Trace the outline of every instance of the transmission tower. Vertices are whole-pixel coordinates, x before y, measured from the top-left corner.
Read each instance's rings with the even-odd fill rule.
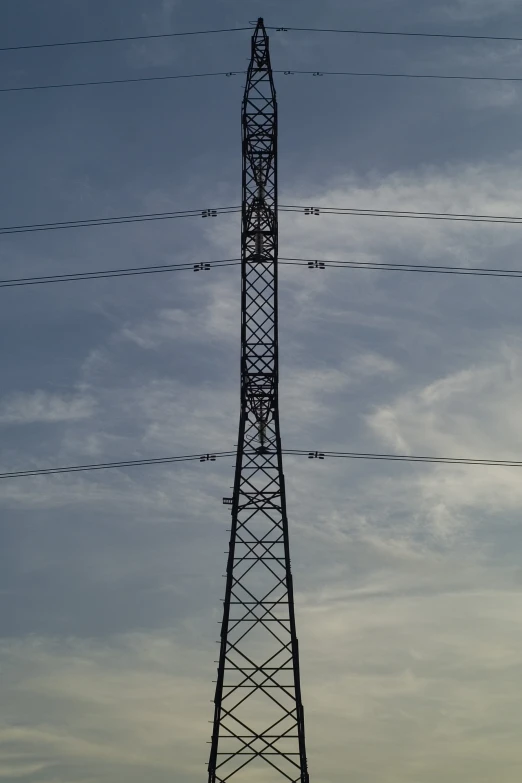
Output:
[[[226,585],[209,768],[209,783],[243,783],[247,781],[308,783],[303,709],[301,701],[298,646],[296,632],[278,408],[278,341],[277,108],[267,36],[262,18],[258,20],[252,39],[252,51],[242,108],[242,147],[243,151],[241,339],[241,407],[234,488],[231,506],[232,521],[226,579]]]

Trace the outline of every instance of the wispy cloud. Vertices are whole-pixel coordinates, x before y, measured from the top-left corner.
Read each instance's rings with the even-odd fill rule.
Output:
[[[518,459],[520,455],[519,445],[522,432],[522,418],[519,414],[518,406],[522,385],[522,356],[520,340],[490,345],[482,362],[427,384],[404,392],[393,402],[380,406],[366,417],[367,425],[384,446],[398,452],[444,456],[502,459]],[[513,468],[474,468],[452,465],[429,469],[410,484],[414,499],[411,504],[418,509],[416,515],[429,521],[443,538],[483,524],[485,517],[517,512],[522,508],[522,494],[519,469]]]
[[[504,771],[504,780],[514,783],[509,771],[517,755],[516,729],[520,726],[516,684],[522,677],[521,636],[516,619],[521,612],[522,592],[505,584],[480,589],[464,588],[407,594],[390,592],[390,584],[383,583],[383,594],[345,588],[298,596],[303,681],[307,712],[310,766],[335,783],[344,782],[346,763],[362,779],[369,769],[379,778],[392,768],[391,780],[418,781],[418,774],[456,781],[467,775],[485,783],[494,769]],[[0,743],[11,756],[9,765],[19,777],[38,767],[40,780],[86,780],[107,769],[131,781],[141,780],[145,769],[160,782],[175,768],[182,783],[196,782],[206,761],[212,679],[211,649],[189,630],[179,642],[172,634],[133,634],[101,640],[35,638],[2,642],[0,656],[11,676],[1,684],[5,719],[0,731]],[[496,735],[495,744],[482,741],[484,733]],[[481,571],[470,571],[467,578],[478,578]],[[499,746],[505,766],[499,765]]]
[[[12,756],[9,764],[13,777],[26,777],[38,771],[40,780],[63,780],[82,781],[110,769],[130,780],[141,780],[146,768],[161,781],[175,767],[184,781],[192,780],[197,761],[202,762],[208,732],[199,714],[209,713],[207,678],[211,678],[211,666],[200,653],[185,649],[168,636],[138,635],[116,638],[110,644],[72,639],[66,642],[42,638],[3,642],[0,647],[2,662],[11,672],[10,683],[4,691],[4,721],[0,729],[0,743],[4,751]],[[33,706],[28,713],[26,706],[32,702]]]
[[[518,0],[454,0],[451,4],[447,3],[442,3],[436,8],[432,10],[433,15],[444,16],[455,21],[481,22],[490,19],[507,15],[518,10],[519,6]]]
[[[37,390],[29,393],[14,393],[0,400],[0,423],[5,425],[67,422],[91,418],[95,410],[94,401],[91,397],[79,394],[62,395],[41,390]]]

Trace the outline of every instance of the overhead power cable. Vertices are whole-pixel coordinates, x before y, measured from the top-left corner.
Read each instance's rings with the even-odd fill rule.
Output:
[[[365,262],[289,257],[279,257],[279,264],[319,269],[333,268],[352,269],[365,269],[377,271],[386,271],[447,274],[452,275],[496,277],[522,279],[522,269],[516,270],[487,268],[442,266],[398,263],[390,262]],[[94,272],[83,272],[9,279],[0,279],[0,288],[28,286],[109,278],[115,278],[181,271],[209,271],[213,269],[240,265],[241,260],[237,258],[203,262],[191,262],[131,268],[101,270]]]
[[[0,51],[10,51],[91,45],[96,44],[141,41],[226,33],[230,32],[251,31],[251,27],[221,28],[220,29],[148,34],[129,36],[120,36],[86,39],[5,46],[0,46]],[[279,32],[313,32],[358,35],[387,36],[472,40],[507,41],[522,41],[522,37],[482,35],[395,31],[355,29],[319,28],[284,26],[267,26],[267,29]]]
[[[344,215],[368,217],[386,217],[406,219],[441,220],[460,221],[465,222],[522,224],[521,216],[487,215],[459,213],[447,213],[391,210],[333,207],[319,207],[296,205],[280,205],[278,209],[282,212],[296,212],[311,216],[316,216],[328,214],[335,215]]]
[[[483,76],[461,75],[429,74],[378,72],[303,70],[281,69],[272,71],[273,73],[287,76],[304,75],[315,77],[334,76],[392,78],[422,80],[446,80],[492,82],[504,82],[515,83],[522,82],[522,77]],[[131,83],[155,82],[203,78],[221,76],[229,77],[246,74],[244,69],[227,71],[190,74],[183,74],[115,79],[33,85],[0,88],[0,93],[7,93],[93,86],[126,84]]]
[[[205,35],[252,30],[248,27],[242,27],[238,28],[227,28],[211,30],[188,31],[182,32],[150,34],[142,35],[110,37],[103,38],[42,43],[36,44],[23,44],[11,46],[1,46],[0,51],[10,51],[47,48],[60,47],[66,47],[106,43],[127,42],[180,37]]]
[[[306,456],[311,459],[339,458],[359,460],[374,460],[400,462],[410,462],[440,464],[452,464],[482,466],[513,467],[522,467],[522,461],[514,460],[500,460],[484,458],[464,458],[421,456],[389,454],[366,453],[352,452],[322,451],[311,451],[291,449],[286,449],[282,452],[287,455],[302,456]]]
[[[37,468],[18,471],[0,472],[0,479],[19,478],[34,476],[43,476],[122,468],[172,464],[182,462],[212,462],[218,459],[237,456],[235,450],[158,458],[125,460],[103,463],[96,463],[50,468]],[[299,456],[320,460],[331,458],[419,463],[471,465],[471,466],[522,467],[522,461],[485,459],[439,457],[351,452],[347,452],[288,449],[283,449],[283,454],[290,456]]]
[[[54,231],[66,228],[91,228],[95,226],[110,226],[122,223],[137,223],[188,217],[214,217],[241,212],[241,206],[217,207],[206,209],[192,209],[175,212],[152,212],[133,215],[118,215],[106,218],[86,218],[82,220],[66,220],[49,223],[31,223],[24,225],[0,226],[0,234],[23,234],[34,231]],[[385,209],[361,209],[354,207],[311,207],[280,203],[279,212],[295,212],[307,215],[350,215],[354,217],[378,217],[405,218],[419,220],[448,220],[471,223],[505,223],[517,225],[522,224],[522,216],[496,215],[479,215],[451,212],[420,212]]]
[[[391,31],[379,30],[355,29],[321,28],[297,27],[289,26],[267,26],[267,29],[279,32],[311,32],[332,33],[356,35],[391,36],[428,38],[453,39],[476,40],[501,41],[509,41],[518,42],[522,41],[522,37],[510,36],[497,36],[487,35],[465,34],[432,33],[422,32]]]
[[[97,218],[22,225],[0,226],[0,234],[22,233],[85,227],[165,220],[186,217],[215,217],[222,214],[238,213],[242,210],[240,206],[172,212],[144,213],[133,215],[125,215],[106,218]],[[473,222],[522,224],[522,217],[516,216],[504,216],[469,214],[382,210],[375,210],[351,208],[323,207],[319,208],[293,205],[280,205],[279,212],[294,212],[317,216],[321,214],[400,218]]]
[[[104,463],[98,463],[51,468],[31,469],[20,471],[12,471],[0,473],[0,479],[17,478],[35,476],[54,475],[68,473],[86,472],[98,470],[132,467],[171,464],[181,462],[189,462],[198,461],[203,462],[210,461],[214,461],[219,458],[235,456],[236,451],[228,451],[226,452],[215,452],[211,454],[197,454],[173,457],[127,460]]]
[[[240,206],[177,211],[170,211],[117,216],[106,218],[81,219],[79,220],[6,226],[0,226],[0,234],[25,233],[37,231],[45,231],[119,224],[154,221],[190,217],[215,217],[222,214],[236,213],[242,211]]]
[[[333,76],[364,77],[392,78],[405,79],[451,80],[476,81],[509,82],[522,82],[522,77],[481,76],[463,75],[427,74],[405,73],[377,72],[341,71],[301,70],[295,70],[288,69],[284,70],[274,70],[273,72],[289,76],[292,75],[309,75],[314,77]]]
[[[97,80],[81,82],[60,83],[39,85],[32,85],[16,87],[8,87],[0,88],[0,93],[4,93],[42,90],[107,85],[147,82],[156,82],[178,80],[223,76],[229,77],[246,73],[243,69],[242,71],[213,72],[192,74],[170,75],[143,77],[103,80]]]
[[[448,266],[434,265],[406,264],[391,262],[378,262],[350,261],[319,259],[311,259],[280,257],[279,262],[284,265],[291,265],[306,266],[310,268],[329,268],[366,269],[371,270],[424,273],[451,274],[467,276],[478,276],[495,277],[522,278],[522,269],[515,269],[511,270],[505,269]]]
[[[240,206],[192,210],[176,212],[146,213],[134,215],[126,215],[107,218],[100,218],[33,224],[4,226],[0,227],[0,234],[26,233],[37,231],[44,231],[98,226],[174,219],[184,217],[213,217],[223,214],[237,213],[241,211]],[[522,217],[448,213],[429,213],[425,212],[381,210],[366,210],[354,208],[314,207],[280,205],[279,212],[295,212],[310,215],[330,214],[337,215],[418,219],[489,223],[522,224]]]
[[[0,226],[0,235],[88,227],[129,223],[157,221],[188,217],[216,217],[223,214],[238,213],[242,210],[240,206],[223,207],[193,210],[174,211],[115,216],[104,218],[81,219],[70,221],[60,221],[20,225]],[[515,224],[522,224],[522,216],[483,215],[479,214],[425,212],[332,207],[317,207],[301,205],[280,205],[278,211],[300,213],[310,216],[329,215],[338,215],[372,217],[383,217],[407,219],[444,220],[464,222]]]
[[[91,272],[83,272],[31,277],[0,280],[0,288],[79,281],[108,278],[122,277],[190,270],[197,271],[207,271],[213,268],[236,266],[240,264],[240,259],[225,259],[207,262],[191,262],[131,268],[114,269]]]

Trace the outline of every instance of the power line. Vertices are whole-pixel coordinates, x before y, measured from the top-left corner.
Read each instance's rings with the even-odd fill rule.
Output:
[[[504,82],[522,82],[522,77],[479,76],[463,75],[420,74],[408,73],[372,72],[338,71],[333,72],[316,70],[312,71],[304,70],[276,70],[273,72],[289,76],[292,75],[310,75],[315,77],[332,76],[365,77],[412,79],[445,80],[483,81]]]
[[[286,449],[282,452],[287,455],[302,456],[306,456],[311,459],[337,458],[402,462],[413,462],[439,464],[454,464],[484,466],[513,467],[522,467],[522,461],[512,460],[506,460],[463,458],[421,456],[388,454],[326,451],[310,451],[302,450]]]
[[[325,268],[329,267],[336,268],[365,269],[383,271],[390,271],[424,273],[451,274],[471,276],[522,278],[522,270],[513,270],[489,268],[462,267],[395,263],[391,262],[365,262],[319,259],[290,258],[280,257],[279,262],[284,265],[291,265],[306,266],[310,268]]]
[[[430,38],[453,39],[476,40],[503,41],[511,41],[516,42],[522,41],[522,37],[461,34],[434,33],[418,32],[392,31],[356,29],[318,28],[295,27],[278,26],[270,26],[266,28],[278,32],[311,32],[334,33],[358,35],[392,36],[411,37]]]
[[[515,83],[522,82],[522,77],[478,76],[460,75],[424,74],[377,72],[333,71],[280,69],[272,72],[286,76],[299,75],[308,75],[313,77],[334,76],[361,77],[396,78],[404,79],[453,80],[505,82]],[[170,75],[117,79],[67,83],[61,83],[0,88],[0,93],[4,93],[93,86],[176,80],[202,78],[220,76],[230,77],[245,74],[245,70],[231,70],[224,72],[213,72],[192,74]]]
[[[103,463],[97,463],[50,468],[38,468],[19,471],[12,471],[0,473],[0,479],[18,478],[34,476],[55,475],[68,473],[87,472],[99,470],[172,464],[180,462],[212,462],[218,459],[237,456],[235,450],[208,453],[145,459],[126,460]],[[371,453],[347,452],[288,449],[283,449],[283,454],[290,456],[299,456],[315,459],[337,458],[344,459],[426,463],[435,464],[453,464],[477,466],[516,467],[522,467],[522,461],[421,456]]]
[[[67,41],[35,44],[26,44],[11,46],[4,46],[0,47],[0,51],[10,51],[60,47],[66,47],[107,43],[124,42],[146,40],[180,37],[216,34],[220,33],[250,30],[248,26],[238,28],[229,28],[210,30],[191,31],[129,36]]]
[[[0,88],[0,93],[4,93],[55,89],[107,85],[161,81],[168,81],[184,79],[190,79],[223,76],[229,77],[246,73],[244,70],[242,71],[212,72],[205,73],[140,77],[119,79],[92,81],[69,83],[63,83],[40,85],[32,85],[17,87]]]
[[[231,214],[240,212],[240,205],[227,207],[192,210],[146,213],[99,218],[20,225],[0,226],[0,235],[19,233],[77,228],[165,220],[187,217],[214,217],[224,214]],[[279,211],[299,213],[316,216],[328,214],[333,215],[361,216],[366,217],[383,217],[434,220],[447,220],[461,222],[496,223],[522,225],[522,216],[500,216],[490,215],[386,210],[332,207],[311,207],[300,205],[279,205]]]
[[[237,213],[242,209],[238,206],[229,207],[163,212],[116,216],[108,218],[81,219],[79,220],[7,226],[0,227],[0,234],[25,233],[37,231],[44,231],[118,224],[123,223],[132,223],[191,217],[215,217],[221,214]]]
[[[190,270],[197,271],[206,271],[215,267],[219,268],[240,265],[240,259],[226,259],[207,262],[188,262],[176,264],[105,270],[94,272],[83,272],[22,278],[0,280],[0,288],[56,283],[131,276]]]
[[[408,219],[447,220],[461,222],[468,222],[514,224],[522,224],[522,216],[503,216],[460,213],[447,213],[391,210],[331,207],[319,207],[295,205],[279,205],[280,212],[296,212],[316,216],[327,214],[372,217],[386,217]]]
[[[52,475],[119,468],[156,465],[169,464],[184,462],[198,461],[203,462],[210,461],[214,461],[219,458],[235,456],[236,451],[229,451],[227,452],[219,452],[171,457],[143,459],[127,460],[112,462],[69,466],[53,468],[31,469],[20,471],[12,471],[0,473],[0,479],[16,478],[45,475]]]
[[[11,51],[89,45],[104,43],[112,43],[162,39],[181,37],[217,34],[250,30],[250,27],[240,27],[238,28],[226,28],[210,30],[186,31],[182,32],[149,34],[129,36],[120,36],[92,39],[88,39],[31,44],[22,44],[11,46],[0,46],[0,51]],[[393,31],[354,29],[314,28],[278,26],[270,26],[266,28],[280,32],[314,32],[359,35],[390,36],[453,39],[501,41],[522,41],[522,37],[460,34]]]
[[[522,270],[510,270],[504,269],[406,264],[390,262],[368,262],[280,257],[279,264],[319,269],[332,268],[361,269],[384,271],[448,274],[468,276],[503,277],[518,279],[522,278]],[[142,275],[181,271],[208,271],[212,269],[240,265],[241,260],[237,258],[202,262],[186,262],[174,264],[117,269],[101,270],[94,272],[85,272],[10,279],[0,279],[0,288],[69,282]]]

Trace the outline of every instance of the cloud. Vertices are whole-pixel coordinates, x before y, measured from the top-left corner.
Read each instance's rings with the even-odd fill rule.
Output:
[[[522,390],[522,343],[517,338],[490,345],[481,362],[413,390],[404,392],[396,401],[387,406],[382,406],[367,418],[368,424],[378,436],[394,448],[417,451],[423,443],[425,452],[436,452],[446,456],[466,456],[462,449],[474,456],[482,455],[494,459],[499,459],[501,454],[507,459],[515,459],[519,451],[519,445],[522,434],[522,420],[516,404]]]
[[[123,328],[120,335],[121,339],[127,339],[144,349],[157,349],[176,339],[181,339],[200,342],[211,340],[215,343],[237,339],[237,324],[239,320],[239,304],[228,275],[226,281],[216,280],[210,285],[203,285],[199,293],[202,300],[198,308],[189,309],[185,307],[167,308],[155,312],[153,317]],[[222,274],[218,269],[217,274]]]
[[[351,207],[364,209],[511,215],[516,215],[522,194],[519,175],[522,167],[522,158],[515,153],[511,159],[501,163],[425,166],[410,170],[399,171],[383,176],[376,172],[363,177],[352,174],[341,175],[322,190],[310,192],[304,182],[299,191],[283,195],[282,203],[310,203],[318,207]],[[470,226],[462,223],[418,220],[392,220],[384,218],[350,217],[342,218],[323,214],[319,218],[285,215],[282,225],[281,256],[302,255],[359,261],[400,260],[403,255],[414,255],[425,261],[446,258],[466,266],[488,258],[494,248],[508,248],[516,236],[487,224]]]
[[[430,383],[401,393],[393,402],[379,406],[366,416],[366,422],[379,443],[396,452],[440,456],[503,459],[519,459],[522,423],[518,402],[522,391],[522,344],[518,338],[489,345],[481,361]],[[454,465],[431,467],[411,483],[409,491],[414,495],[413,505],[417,507],[419,517],[428,518],[442,537],[483,524],[485,517],[498,519],[498,515],[519,513],[522,506],[520,475],[518,468],[470,467]]]
[[[450,592],[446,594],[363,598],[343,596],[328,600],[319,598],[317,606],[301,610],[301,641],[307,710],[310,747],[318,753],[322,746],[320,767],[327,780],[342,781],[341,758],[346,754],[361,780],[386,775],[391,781],[427,779],[457,780],[465,776],[484,781],[496,771],[500,774],[497,752],[482,736],[493,733],[498,737],[506,757],[512,761],[517,755],[510,729],[518,723],[516,703],[510,683],[521,680],[522,672],[516,626],[504,626],[501,639],[483,632],[490,623],[496,624],[497,611],[515,617],[522,599],[519,591],[478,591]],[[508,781],[515,781],[515,773],[509,773],[510,761],[501,774]],[[369,760],[369,745],[374,749]],[[322,674],[316,685],[318,669]]]
[[[25,754],[5,754],[3,759],[0,763],[0,779],[4,779],[11,780],[21,778],[25,778],[31,775],[44,772],[49,766],[45,763],[24,763],[26,758]]]
[[[521,107],[521,97],[520,90],[513,86],[508,84],[499,84],[491,85],[486,83],[478,87],[475,85],[467,87],[467,96],[469,101],[473,108],[485,110],[489,109],[504,110]]]
[[[94,414],[95,406],[92,397],[80,395],[61,395],[40,390],[28,393],[14,393],[0,400],[0,424],[8,425],[19,424],[49,423],[66,422],[88,419]]]
[[[117,779],[123,774],[128,781],[141,780],[146,769],[150,779],[165,781],[175,768],[179,780],[192,781],[196,760],[202,762],[211,710],[209,702],[212,654],[204,655],[183,648],[170,636],[149,636],[138,634],[114,638],[105,644],[78,639],[62,640],[35,637],[3,642],[0,647],[1,666],[11,674],[3,692],[4,720],[0,728],[0,742],[14,777],[27,777],[39,771],[39,780],[81,781],[94,777],[105,780],[113,773]]]
[[[303,429],[309,430],[313,426],[338,417],[339,411],[336,402],[350,391],[353,393],[371,379],[393,375],[399,371],[396,362],[374,353],[361,353],[349,361],[343,360],[338,367],[328,366],[325,362],[317,361],[314,367],[292,366],[283,371],[280,402],[285,415],[284,422],[284,430],[288,436],[297,435],[302,436]]]
[[[179,47],[173,44],[173,39],[160,39],[158,40],[138,42],[132,46],[132,55],[129,59],[130,64],[136,67],[159,67],[171,65],[179,60]],[[180,5],[179,0],[155,0],[155,2],[149,3],[146,11],[141,14],[144,34],[155,35],[171,31],[176,13]]]
[[[435,577],[430,590],[417,589],[408,594],[387,582],[382,592],[337,585],[298,594],[298,620],[310,771],[331,783],[345,781],[348,759],[353,776],[366,781],[375,777],[414,783],[421,773],[429,782],[442,778],[454,783],[466,776],[485,783],[494,772],[508,783],[515,783],[520,721],[516,684],[522,680],[522,636],[517,619],[522,608],[522,593],[504,576],[464,563],[458,575],[460,587],[453,583],[444,589]],[[150,783],[164,783],[175,769],[177,780],[188,783],[198,780],[207,758],[211,713],[213,657],[209,636],[189,627],[178,632],[124,634],[103,639],[31,637],[4,641],[0,646],[0,663],[9,676],[1,679],[4,720],[0,730],[0,741],[14,778],[37,774],[42,781],[126,780],[140,781],[146,769]],[[431,558],[417,564],[418,575],[427,570],[440,579],[442,573]],[[495,743],[484,742],[484,736],[495,735]],[[481,588],[473,587],[474,580],[483,582]]]
[[[455,0],[450,4],[442,4],[436,9],[434,9],[437,16],[445,16],[455,21],[462,21],[479,22],[496,17],[511,14],[519,9],[519,5],[518,0]]]

